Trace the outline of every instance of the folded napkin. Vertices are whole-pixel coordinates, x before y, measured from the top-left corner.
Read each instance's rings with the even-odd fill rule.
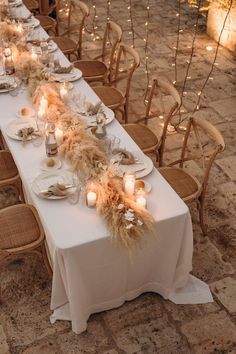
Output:
[[[20,129],[17,133],[17,135],[21,138],[23,142],[27,141],[28,137],[35,136],[40,136],[40,132],[36,131],[33,127],[27,127]]]
[[[133,154],[125,149],[115,149],[112,151],[113,155],[119,155],[120,159],[120,161],[119,159],[120,164],[125,165],[131,165],[136,163],[135,156],[134,158]]]
[[[68,187],[63,184],[62,184],[57,183],[50,186],[49,186],[47,191],[43,191],[39,193],[42,196],[48,198],[53,196],[57,196],[62,197],[67,196],[67,192],[66,190]]]
[[[90,102],[86,102],[86,113],[89,115],[96,115],[99,111],[101,107],[102,103],[101,101],[99,102],[98,103],[94,105]]]
[[[70,73],[73,68],[74,68],[73,64],[70,65],[66,67],[60,65],[59,60],[54,60],[54,72],[60,74],[66,73]]]

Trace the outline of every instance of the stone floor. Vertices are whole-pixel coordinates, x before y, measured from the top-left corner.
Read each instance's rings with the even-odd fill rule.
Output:
[[[191,207],[193,221],[195,245],[193,260],[193,274],[210,284],[215,303],[199,305],[175,305],[155,294],[147,293],[117,309],[90,316],[87,331],[79,336],[73,333],[68,322],[58,322],[52,326],[49,322],[51,284],[44,269],[35,256],[22,257],[7,265],[1,274],[2,298],[0,309],[0,354],[72,354],[87,353],[92,354],[143,353],[148,354],[161,353],[165,354],[196,353],[236,353],[236,227],[235,218],[236,196],[236,150],[235,146],[236,126],[236,61],[227,50],[220,48],[213,74],[214,79],[209,82],[203,94],[200,109],[196,114],[212,122],[223,134],[226,144],[226,150],[217,158],[210,177],[207,200],[208,222],[208,234],[205,243],[202,237],[195,208]],[[150,0],[150,20],[149,65],[151,76],[165,76],[173,81],[174,75],[173,58],[174,54],[173,47],[176,41],[177,11],[177,0]],[[216,45],[205,33],[205,18],[201,18],[199,33],[196,40],[196,48],[187,83],[188,94],[184,99],[183,105],[185,112],[191,112],[195,104],[198,92],[210,69]],[[140,117],[144,111],[143,98],[146,86],[146,76],[144,68],[144,42],[146,15],[146,1],[133,0],[133,17],[135,46],[141,57],[142,63],[136,73],[132,83],[130,113],[130,120]],[[191,44],[194,25],[195,9],[182,4],[181,21],[184,30],[180,38],[180,52],[178,58],[178,77],[177,88],[181,91]],[[117,0],[111,2],[111,18],[122,26],[124,33],[124,40],[131,45],[130,25],[127,7],[129,1]],[[168,137],[166,160],[175,156],[182,138],[177,134],[173,134]],[[97,33],[100,34],[106,19],[106,0],[97,0],[98,28]],[[85,34],[84,50],[87,56],[92,56],[101,41],[91,41],[91,37]],[[0,192],[1,207],[14,203],[14,195],[8,190]],[[213,46],[213,51],[206,51],[207,44]],[[91,29],[91,20],[88,25]],[[151,127],[155,130],[155,124]]]

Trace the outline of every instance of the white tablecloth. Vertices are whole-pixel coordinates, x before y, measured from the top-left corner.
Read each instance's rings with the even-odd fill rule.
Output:
[[[152,190],[148,198],[148,208],[155,220],[156,238],[146,234],[139,248],[133,254],[132,260],[128,255],[127,251],[111,242],[105,223],[102,218],[96,215],[96,211],[87,207],[81,199],[77,205],[70,205],[67,200],[49,201],[38,198],[33,192],[31,187],[33,179],[40,173],[40,163],[45,157],[45,146],[35,147],[29,142],[24,145],[7,137],[6,130],[7,124],[16,118],[16,113],[24,106],[29,106],[29,98],[26,91],[15,97],[5,94],[0,94],[0,127],[20,173],[28,201],[36,207],[45,230],[47,243],[50,257],[53,268],[53,275],[51,307],[54,311],[51,317],[52,322],[58,319],[72,320],[72,330],[79,334],[86,329],[90,314],[120,306],[124,301],[133,299],[144,292],[151,291],[161,294],[164,298],[169,299],[176,303],[201,303],[214,301],[207,285],[189,274],[192,268],[193,237],[191,219],[188,208],[162,177],[155,168],[145,179],[152,184]],[[107,133],[118,136],[121,140],[121,145],[132,151],[138,149],[135,144],[115,119],[107,128]],[[86,95],[87,99],[94,102],[97,98],[86,82],[82,79],[74,84]],[[60,58],[61,62],[66,61],[61,52],[54,53]],[[64,161],[62,169],[69,168]]]

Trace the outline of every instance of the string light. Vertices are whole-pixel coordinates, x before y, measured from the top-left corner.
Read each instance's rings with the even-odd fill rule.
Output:
[[[100,36],[98,35],[96,30],[98,29],[97,22],[98,15],[97,14],[96,2],[95,0],[91,0],[91,2],[93,10],[93,14],[91,27],[93,28],[89,29],[87,25],[85,28],[87,33],[89,33],[93,40],[93,41],[97,41],[95,40],[100,39]]]
[[[111,0],[107,0],[107,22],[111,21],[110,20],[110,10]]]
[[[175,50],[174,63],[171,65],[175,67],[175,70],[173,84],[176,84],[178,78],[177,77],[177,60],[179,45],[180,28],[181,18],[181,0],[179,0],[178,3],[178,13],[176,13],[176,17],[178,18],[177,27],[177,34],[176,45],[172,48]]]
[[[145,24],[145,36],[144,41],[145,45],[144,49],[145,57],[145,65],[146,79],[147,83],[144,101],[144,103],[147,103],[147,97],[149,88],[151,88],[150,82],[149,67],[149,53],[148,49],[149,35],[149,30],[150,12],[150,0],[147,0],[146,8],[147,18]]]
[[[132,0],[129,0],[127,8],[129,13],[129,19],[127,20],[130,24],[130,29],[129,34],[132,35],[132,45],[130,46],[134,47],[135,46],[134,43],[134,29],[133,20],[132,5]]]

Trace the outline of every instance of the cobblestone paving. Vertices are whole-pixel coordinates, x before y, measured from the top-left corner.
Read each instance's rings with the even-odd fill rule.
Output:
[[[213,73],[214,80],[211,80],[204,91],[200,109],[196,114],[209,120],[222,132],[226,143],[226,150],[218,157],[211,173],[207,197],[208,223],[208,235],[205,242],[202,237],[195,208],[191,207],[193,222],[195,244],[193,262],[193,274],[210,284],[215,303],[196,305],[176,305],[168,301],[164,301],[158,294],[147,293],[117,309],[93,315],[89,319],[87,331],[79,336],[73,333],[68,322],[57,322],[52,326],[49,322],[51,285],[46,273],[35,256],[22,257],[6,266],[0,276],[2,291],[2,298],[0,308],[0,354],[8,354],[70,354],[89,353],[93,354],[142,353],[148,354],[193,353],[236,353],[236,227],[235,218],[236,196],[236,150],[235,146],[236,126],[236,61],[225,48],[220,48],[216,66]],[[173,47],[176,41],[177,12],[177,0],[150,0],[150,33],[149,52],[151,77],[163,75],[173,80],[174,76],[173,57]],[[210,69],[216,45],[205,33],[205,18],[200,18],[200,30],[196,40],[196,49],[189,74],[191,78],[187,83],[188,94],[184,99],[185,112],[191,112],[195,104],[198,92]],[[141,56],[142,62],[134,77],[131,93],[130,120],[142,116],[145,108],[143,101],[146,84],[146,77],[144,65],[144,42],[146,15],[146,1],[133,0],[133,17],[135,46]],[[190,51],[194,21],[194,9],[182,5],[182,22],[184,31],[181,35],[177,87],[181,91]],[[127,7],[128,1],[117,0],[111,2],[111,18],[122,26],[124,33],[124,40],[131,45],[130,25]],[[166,158],[170,159],[176,156],[182,138],[177,133],[168,137]],[[106,19],[106,0],[97,0],[98,28],[97,33],[100,34]],[[86,57],[92,57],[101,42],[93,42],[89,36],[85,35],[84,49]],[[0,192],[0,203],[2,207],[14,203],[14,196],[8,189]],[[206,51],[206,45],[212,45],[213,51]]]

